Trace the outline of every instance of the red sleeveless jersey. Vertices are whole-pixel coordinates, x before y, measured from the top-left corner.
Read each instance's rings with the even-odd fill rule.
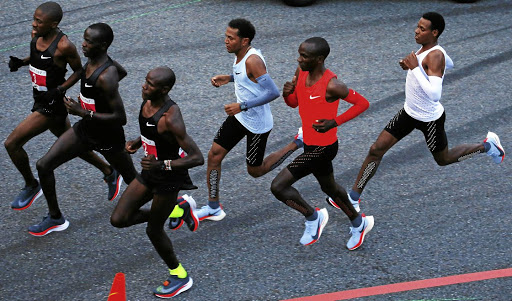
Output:
[[[332,144],[337,141],[337,126],[325,133],[320,133],[315,131],[312,126],[315,121],[321,119],[335,119],[337,115],[339,99],[330,103],[325,100],[327,86],[329,82],[333,77],[338,78],[335,74],[327,68],[320,80],[310,87],[306,87],[306,78],[310,72],[299,70],[299,75],[295,89],[295,93],[298,100],[299,112],[302,122],[303,136],[303,140],[306,145],[326,146]]]

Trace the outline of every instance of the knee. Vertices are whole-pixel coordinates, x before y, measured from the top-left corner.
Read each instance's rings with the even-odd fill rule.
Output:
[[[46,161],[43,156],[43,158],[39,159],[36,163],[36,167],[38,171],[38,173],[41,179],[42,175],[43,175],[49,172],[49,170],[48,165]]]
[[[111,225],[117,228],[121,228],[125,227],[126,223],[126,221],[121,214],[118,213],[114,211],[110,218],[110,221]]]
[[[219,165],[221,162],[223,158],[222,153],[213,149],[211,149],[208,153],[208,164],[213,165]]]
[[[368,155],[372,157],[377,160],[378,160],[382,159],[383,155],[384,155],[385,151],[379,144],[375,143],[371,145]]]
[[[265,175],[264,174],[261,169],[260,169],[256,167],[251,166],[247,166],[247,170],[250,176],[254,177],[252,178],[257,178],[263,176],[261,175]]]
[[[271,191],[274,196],[279,199],[279,197],[282,191],[285,187],[285,186],[282,182],[277,176],[272,182],[271,185]]]
[[[4,142],[4,146],[8,153],[12,153],[16,152],[19,148],[20,147],[16,141],[15,140],[8,137]]]
[[[146,233],[147,235],[152,241],[159,238],[164,232],[163,233],[163,228],[156,227],[150,223],[148,221],[146,228]]]
[[[435,158],[436,163],[440,166],[445,166],[450,164],[451,163],[447,160],[445,159],[447,158]]]

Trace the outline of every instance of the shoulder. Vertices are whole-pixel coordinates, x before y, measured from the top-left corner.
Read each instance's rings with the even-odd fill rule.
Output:
[[[66,54],[73,54],[77,53],[76,46],[70,41],[66,35],[63,35],[59,41],[57,45],[57,48],[61,53]]]
[[[262,65],[264,66],[265,64],[260,53],[258,53],[252,52],[254,53],[250,54],[246,60],[246,65]]]
[[[97,85],[101,87],[107,88],[118,87],[119,77],[117,69],[114,65],[107,67],[98,77],[97,81]]]
[[[335,76],[331,77],[327,85],[326,92],[328,95],[337,99],[340,98],[345,98],[348,94],[348,88],[345,84],[345,83],[340,80]]]
[[[174,133],[182,129],[184,124],[183,119],[180,108],[177,104],[173,104],[163,115],[163,123],[164,121],[166,131],[169,131]]]

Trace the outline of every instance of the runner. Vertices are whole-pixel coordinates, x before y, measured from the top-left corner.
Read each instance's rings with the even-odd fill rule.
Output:
[[[83,51],[88,60],[81,75],[80,103],[68,97],[64,98],[64,103],[69,113],[83,118],[60,136],[45,156],[38,161],[36,166],[40,177],[41,185],[49,207],[49,214],[38,224],[29,227],[29,233],[36,236],[42,236],[54,231],[61,231],[66,229],[69,223],[60,212],[56,196],[54,170],[64,163],[87,151],[94,150],[100,152],[106,159],[122,176],[128,185],[137,175],[130,155],[124,151],[125,143],[124,131],[122,126],[126,124],[126,115],[123,103],[118,91],[119,82],[121,78],[118,70],[125,70],[108,56],[107,51],[114,37],[111,27],[104,23],[97,23],[89,26],[85,31],[82,46]]]
[[[348,199],[346,191],[335,182],[332,162],[338,151],[337,127],[354,118],[366,110],[369,106],[368,101],[356,91],[347,88],[345,84],[330,70],[325,67],[324,63],[330,52],[330,47],[326,40],[320,37],[314,37],[306,40],[300,45],[298,61],[299,65],[291,82],[286,82],[283,89],[283,96],[287,105],[293,108],[298,106],[302,123],[304,147],[304,153],[295,158],[291,163],[276,176],[271,185],[271,190],[275,197],[286,205],[302,214],[306,219],[304,233],[300,240],[301,245],[309,245],[315,243],[320,237],[329,217],[326,209],[313,208],[304,200],[298,190],[291,186],[300,179],[313,174],[319,183],[322,190],[333,199],[334,204],[348,216],[351,222],[351,237],[346,245],[349,250],[354,250],[362,244],[366,235],[373,228],[374,222],[373,216],[366,216],[357,212],[353,205]],[[337,112],[340,98],[354,105],[337,117]]]
[[[62,99],[65,91],[75,84],[79,79],[82,69],[81,61],[75,46],[58,27],[63,15],[60,5],[54,2],[45,2],[36,9],[32,26],[32,34],[33,38],[30,44],[30,56],[23,59],[10,56],[9,67],[11,72],[17,71],[20,67],[28,65],[32,81],[34,104],[31,112],[13,131],[5,141],[5,147],[13,163],[24,178],[25,186],[10,205],[15,210],[25,210],[42,194],[41,186],[34,176],[30,167],[28,155],[23,147],[28,141],[49,129],[57,138],[70,128],[70,123],[67,112]],[[103,173],[109,189],[108,199],[112,200],[117,196],[116,192],[119,181],[117,172],[92,152],[85,152],[79,156],[96,167]],[[66,81],[65,77],[67,64],[73,69],[73,73]]]
[[[444,17],[435,12],[429,12],[424,14],[419,21],[415,30],[415,41],[422,46],[417,52],[412,52],[399,62],[400,67],[407,72],[404,107],[391,119],[370,149],[368,154],[361,167],[360,171],[349,195],[352,202],[359,203],[360,196],[369,180],[373,177],[385,153],[400,140],[409,134],[415,129],[422,131],[429,149],[438,165],[443,166],[463,161],[481,153],[487,153],[497,165],[502,162],[505,156],[505,152],[497,135],[489,131],[483,143],[459,145],[449,149],[448,142],[444,126],[446,116],[444,108],[440,102],[443,81],[446,70],[453,67],[453,62],[444,49],[438,45],[438,39],[445,27]]]
[[[150,71],[142,88],[142,95],[143,101],[139,116],[139,122],[141,134],[137,139],[126,142],[126,150],[130,153],[134,153],[143,145],[145,157],[141,160],[142,172],[128,187],[122,195],[111,217],[111,223],[116,227],[127,227],[140,223],[147,222],[146,232],[158,253],[167,265],[169,269],[170,275],[164,284],[155,289],[154,294],[162,298],[169,298],[189,289],[192,285],[193,281],[176,257],[171,241],[164,231],[164,224],[177,202],[178,192],[183,189],[189,180],[187,169],[204,164],[204,158],[196,144],[187,133],[179,107],[168,95],[175,82],[175,74],[169,67],[159,67]],[[174,217],[182,217],[185,212],[177,206],[172,215]],[[144,204],[153,199],[151,209],[145,209],[141,208]],[[188,154],[182,158],[179,154],[180,147]],[[188,214],[194,209],[189,207]],[[196,227],[199,221],[195,219]]]

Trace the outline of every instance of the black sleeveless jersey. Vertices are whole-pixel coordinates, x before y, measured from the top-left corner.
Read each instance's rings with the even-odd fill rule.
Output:
[[[55,88],[59,85],[65,82],[65,75],[68,69],[57,66],[54,62],[54,55],[58,44],[64,35],[60,30],[56,37],[45,51],[38,51],[36,45],[37,41],[40,36],[35,36],[32,40],[30,46],[30,54],[29,67],[32,83],[34,96],[38,96],[51,89]]]
[[[152,116],[148,118],[145,118],[142,113],[146,100],[142,103],[139,115],[139,122],[142,144],[146,156],[152,154],[159,160],[172,160],[177,159],[180,157],[178,153],[180,147],[176,141],[170,141],[163,138],[161,134],[158,133],[157,128],[158,122],[165,112],[172,106],[176,104],[173,100],[169,100]]]
[[[79,100],[82,108],[100,113],[112,113],[112,110],[109,106],[102,91],[95,86],[98,78],[104,70],[113,65],[113,62],[110,57],[104,64],[97,68],[88,79],[86,76],[87,63],[84,67],[81,77],[81,83]],[[124,137],[124,132],[121,124],[116,125],[112,124],[106,125],[100,123],[95,120],[80,119],[81,126],[87,131],[88,136],[100,139],[118,135]]]

